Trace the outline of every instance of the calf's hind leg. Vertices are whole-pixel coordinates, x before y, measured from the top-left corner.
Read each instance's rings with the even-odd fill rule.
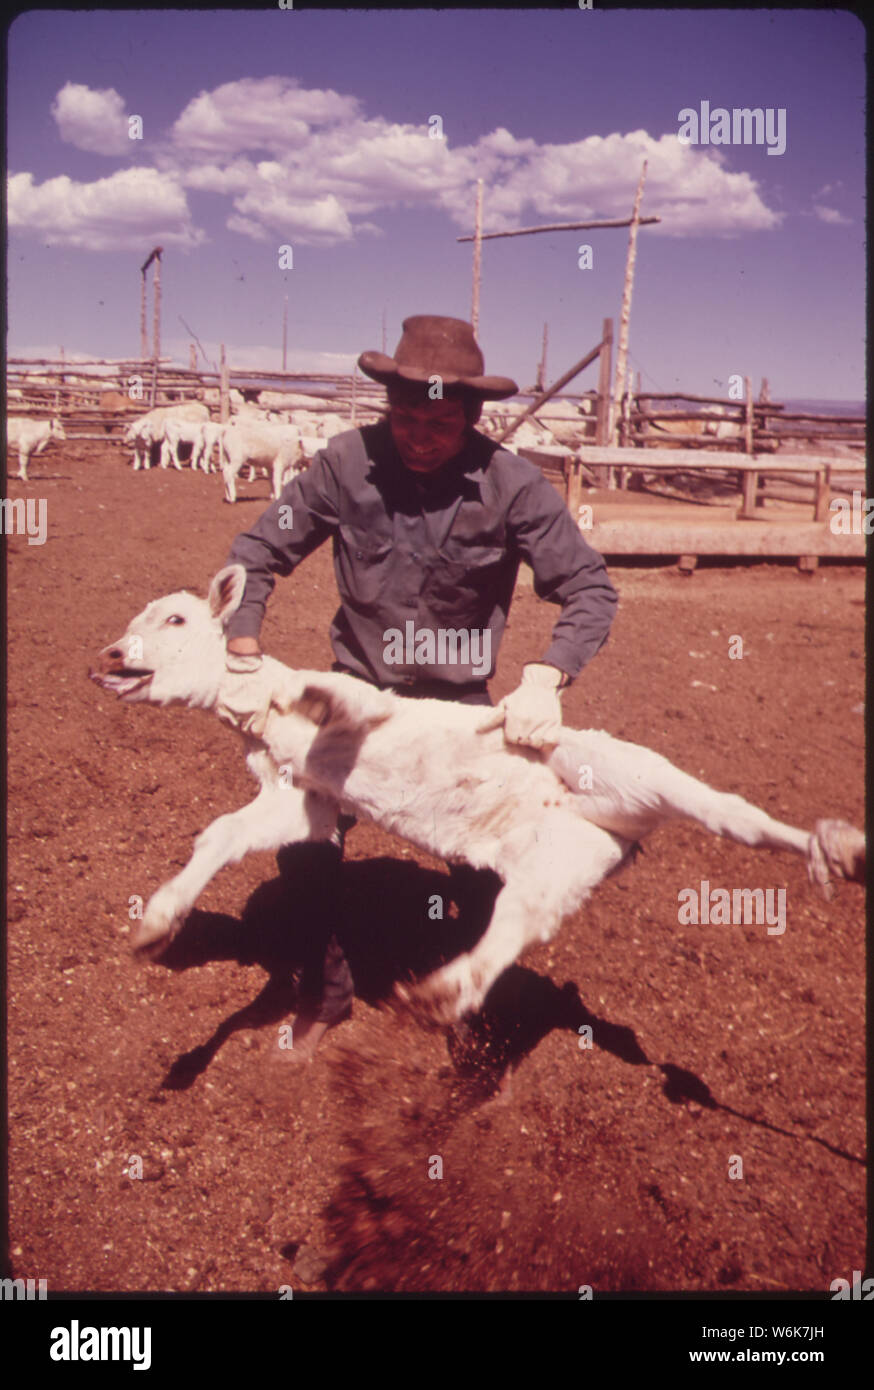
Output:
[[[740,796],[718,790],[682,771],[654,751],[612,739],[601,733],[571,733],[549,758],[549,766],[575,791],[580,814],[596,824],[628,838],[639,839],[659,825],[675,819],[691,819],[715,834],[758,848],[791,850],[806,856],[809,876],[826,890],[829,870],[841,871],[828,838],[782,823]],[[592,789],[579,792],[576,777],[584,766],[591,772]],[[864,839],[848,826],[849,833]]]
[[[291,842],[329,839],[336,824],[337,808],[322,798],[293,786],[284,787],[275,784],[264,788],[251,803],[237,811],[219,817],[196,838],[193,855],[183,870],[159,888],[151,898],[132,939],[132,948],[137,955],[155,957],[166,948],[204,888],[221,868],[242,858],[251,850],[270,850]]]
[[[565,916],[580,905],[600,882],[623,860],[630,843],[566,811],[555,811],[538,820],[535,828],[526,828],[525,844],[515,835],[494,866],[505,881],[486,932],[474,948],[428,976],[417,986],[396,985],[396,994],[418,1012],[439,1023],[451,1023],[480,1008],[495,979],[534,941],[552,939]]]

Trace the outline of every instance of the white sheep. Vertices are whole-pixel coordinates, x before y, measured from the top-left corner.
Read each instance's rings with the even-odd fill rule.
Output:
[[[38,454],[43,452],[51,440],[66,440],[66,435],[60,419],[40,420],[24,417],[7,417],[7,448],[18,448],[19,468],[18,478],[27,482],[27,470],[30,457],[34,453]]]
[[[249,420],[239,417],[224,430],[222,446],[225,457],[222,466],[226,502],[236,502],[236,478],[245,464],[266,466],[271,470],[273,499],[278,498],[289,476],[306,465],[306,460],[301,456],[299,431],[293,426]]]
[[[134,472],[141,467],[140,453],[143,453],[143,467],[148,470],[151,466],[151,446],[161,442],[163,438],[164,421],[171,419],[209,421],[209,409],[201,402],[185,402],[180,404],[156,407],[131,422],[124,436],[124,442],[134,448],[133,466]]]
[[[203,444],[202,431],[210,423],[198,420],[174,417],[168,417],[163,421],[161,454],[160,463],[162,468],[167,468],[172,462],[177,470],[181,470],[180,445],[187,444],[191,446],[191,468],[196,469],[198,465],[198,454]]]
[[[216,471],[220,468],[222,460],[222,443],[225,426],[216,422],[201,422],[199,429],[199,440],[192,458],[192,468],[201,467],[205,473]],[[218,450],[218,462],[213,468],[212,459],[212,453],[215,446]]]
[[[491,922],[477,946],[427,977],[416,989],[398,992],[437,1021],[448,1022],[479,1008],[494,981],[531,943],[551,940],[562,922],[627,855],[635,842],[661,824],[685,817],[745,845],[796,852],[806,857],[809,876],[827,891],[829,874],[863,874],[864,837],[844,821],[819,822],[812,833],[778,822],[737,795],[719,792],[678,769],[662,756],[599,731],[562,729],[557,747],[541,752],[504,742],[502,707],[484,709],[448,701],[407,699],[347,675],[290,669],[267,656],[253,674],[228,672],[223,628],[243,597],[247,575],[242,566],[229,566],[215,576],[206,601],[182,591],[153,602],[131,623],[120,642],[101,651],[92,679],[127,702],[178,703],[215,712],[242,735],[260,792],[247,807],[216,819],[197,839],[190,863],[152,895],[131,943],[139,954],[160,955],[218,869],[254,850],[270,850],[291,842],[329,840],[342,809],[409,840],[431,855],[496,871],[503,881]]]

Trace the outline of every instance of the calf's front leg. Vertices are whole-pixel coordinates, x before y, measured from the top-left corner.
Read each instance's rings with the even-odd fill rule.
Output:
[[[328,839],[336,826],[336,808],[319,796],[292,785],[273,784],[263,788],[256,798],[240,810],[219,817],[196,838],[193,855],[183,870],[160,887],[151,897],[131,942],[134,953],[142,957],[157,958],[170,943],[202,891],[220,869],[243,858],[249,851],[275,849],[284,844],[299,841]]]

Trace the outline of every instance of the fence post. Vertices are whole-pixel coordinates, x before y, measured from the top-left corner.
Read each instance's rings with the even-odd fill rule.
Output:
[[[226,360],[225,346],[222,342],[220,353],[220,423],[227,423],[230,417],[229,384],[229,372]]]
[[[599,372],[596,435],[596,443],[605,448],[609,443],[610,386],[612,371],[613,319],[607,318],[603,320],[602,333],[602,344],[599,361]],[[598,486],[613,487],[613,470],[609,466],[599,465],[594,467],[593,472]]]
[[[745,397],[745,450],[747,454],[752,454],[754,450],[753,430],[754,424],[754,413],[751,378],[746,375],[744,379]]]

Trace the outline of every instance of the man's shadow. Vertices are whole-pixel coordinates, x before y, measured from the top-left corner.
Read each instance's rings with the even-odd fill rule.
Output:
[[[285,846],[282,875],[259,886],[249,898],[241,919],[195,909],[159,961],[173,972],[225,959],[262,967],[270,976],[256,997],[222,1021],[206,1042],[177,1057],[161,1084],[163,1089],[188,1089],[205,1070],[226,1040],[240,1029],[267,1029],[288,1019],[298,1003],[297,973],[313,931],[322,939],[334,931],[350,963],[357,997],[377,1008],[391,1001],[397,981],[418,979],[474,946],[488,926],[501,881],[491,873],[455,882],[446,874],[387,857],[334,864],[336,891],[326,896],[324,876],[313,872],[312,845]],[[587,1009],[573,981],[560,987],[526,967],[514,965],[503,972],[488,993],[482,1009],[448,1030],[447,1043],[454,1070],[447,1110],[455,1115],[495,1097],[510,1072],[554,1030],[569,1031],[580,1049],[598,1048],[633,1066],[655,1066],[662,1074],[663,1095],[671,1104],[695,1103],[706,1109],[725,1111],[762,1129],[811,1142],[855,1164],[863,1159],[817,1136],[801,1135],[718,1101],[702,1078],[668,1061],[648,1057],[631,1026],[615,1024]],[[462,904],[450,907],[455,889],[462,888]],[[443,917],[435,916],[437,898],[441,900]]]
[[[269,977],[254,1000],[222,1021],[209,1041],[176,1059],[162,1085],[183,1090],[201,1074],[229,1036],[242,1029],[266,1028],[288,1019],[298,1004],[298,977],[311,938],[322,941],[334,932],[349,961],[357,997],[377,1008],[392,999],[395,982],[420,977],[473,946],[486,927],[500,883],[497,878],[474,922],[453,913],[449,876],[388,857],[330,865],[339,880],[327,893],[323,865],[314,873],[313,845],[284,847],[282,875],[259,886],[250,897],[240,918],[194,909],[158,963],[178,972],[223,959],[266,969]]]
[[[254,999],[222,1021],[207,1041],[176,1058],[162,1084],[165,1089],[186,1089],[203,1073],[226,1040],[241,1029],[268,1029],[289,1018],[298,1005],[298,974],[311,934],[323,941],[334,931],[350,965],[357,997],[376,1008],[394,1002],[395,983],[419,979],[474,946],[487,928],[502,881],[493,873],[457,878],[412,863],[384,857],[332,865],[339,879],[334,892],[326,895],[323,872],[314,872],[313,845],[284,846],[282,875],[259,886],[250,897],[240,918],[195,909],[159,960],[168,970],[181,971],[222,959],[263,968],[270,976]],[[514,965],[503,972],[490,991],[481,1010],[447,1031],[448,1050],[455,1070],[454,1101],[462,1109],[496,1095],[508,1073],[555,1028],[579,1034],[581,1025],[588,1025],[595,1045],[634,1065],[648,1062],[631,1028],[615,1025],[591,1013],[584,1005],[574,983],[559,986],[527,968]],[[458,889],[462,902],[453,901]]]

